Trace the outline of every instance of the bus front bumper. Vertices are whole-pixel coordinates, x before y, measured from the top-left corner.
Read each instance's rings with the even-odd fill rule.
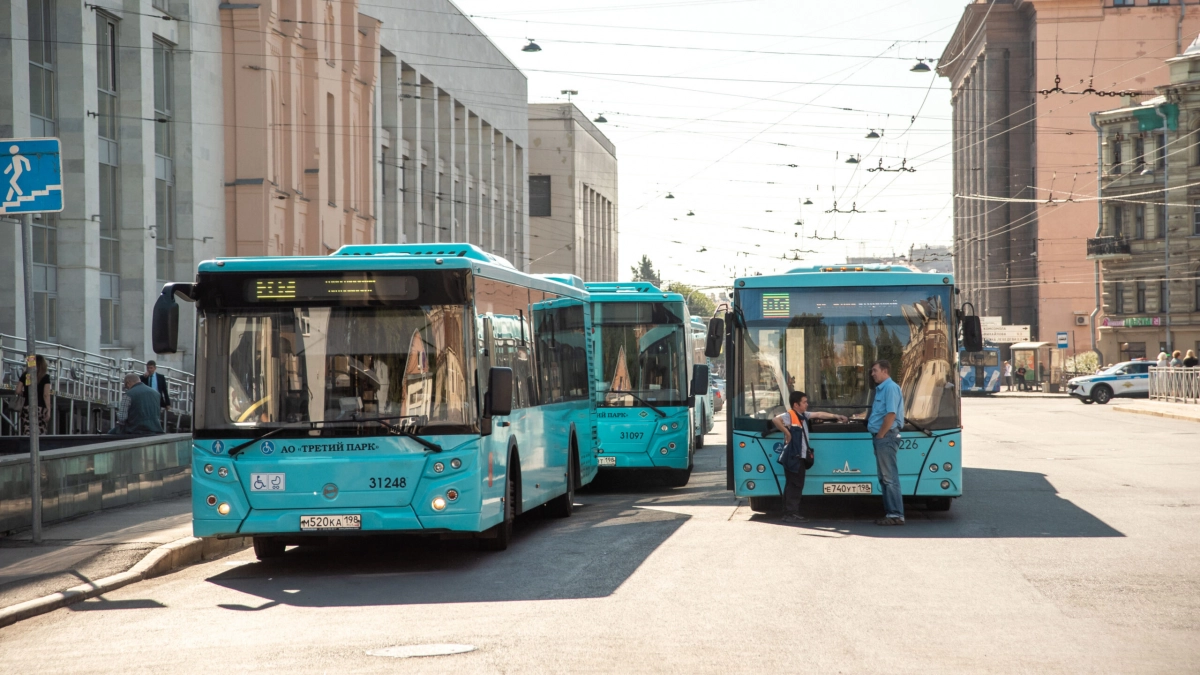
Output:
[[[397,507],[264,510],[253,510],[243,519],[193,519],[193,534],[197,537],[220,537],[254,535],[327,536],[331,535],[399,533],[430,533],[451,531],[476,532],[481,530],[479,511],[418,516],[412,507]],[[331,529],[300,529],[301,516],[334,516],[338,515],[358,515],[361,519],[361,528]]]

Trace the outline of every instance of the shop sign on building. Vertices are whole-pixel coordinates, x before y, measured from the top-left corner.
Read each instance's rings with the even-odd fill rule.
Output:
[[[1162,325],[1162,317],[1132,317],[1124,319],[1114,319],[1106,317],[1101,320],[1101,327],[1156,327]]]

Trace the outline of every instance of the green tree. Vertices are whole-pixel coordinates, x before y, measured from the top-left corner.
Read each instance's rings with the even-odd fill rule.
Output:
[[[660,288],[662,287],[662,280],[658,273],[653,267],[652,262],[647,255],[643,255],[641,259],[637,265],[631,268],[632,276],[632,281],[640,281],[649,282]]]
[[[695,289],[688,285],[677,282],[672,282],[666,286],[665,290],[683,295],[688,307],[689,313],[707,319],[712,316],[716,309],[716,303],[703,292]]]

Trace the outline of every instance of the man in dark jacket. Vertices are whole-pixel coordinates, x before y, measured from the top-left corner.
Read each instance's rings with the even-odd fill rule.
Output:
[[[848,417],[824,412],[808,412],[808,400],[806,392],[794,391],[789,395],[789,410],[772,420],[775,427],[784,433],[784,451],[782,455],[786,480],[783,497],[784,507],[783,521],[790,523],[801,523],[809,521],[799,513],[801,499],[806,470],[805,459],[811,452],[808,440],[808,421],[813,418],[847,423]]]
[[[136,374],[131,373],[125,376],[125,390],[118,414],[119,427],[124,434],[164,434],[159,418],[161,395],[140,381],[140,377]]]
[[[161,402],[160,404],[162,408],[169,408],[171,404],[167,383],[164,377],[156,373],[156,365],[155,361],[151,360],[146,363],[146,372],[141,378],[142,383],[159,392],[161,396]]]

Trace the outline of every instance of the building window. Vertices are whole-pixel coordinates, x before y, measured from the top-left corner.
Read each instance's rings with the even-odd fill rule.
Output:
[[[1125,313],[1124,290],[1124,283],[1120,282],[1116,282],[1114,285],[1113,300],[1114,314],[1120,315]]]
[[[1155,207],[1156,213],[1157,225],[1155,235],[1158,239],[1164,237],[1167,227],[1167,208],[1165,204],[1160,204]]]
[[[1143,314],[1147,312],[1147,283],[1143,280],[1138,280],[1136,283],[1136,294],[1135,298],[1136,306],[1136,313]]]
[[[529,216],[534,217],[551,217],[551,176],[545,175],[529,176],[529,193],[530,197]]]
[[[98,130],[99,185],[100,301],[101,328],[99,341],[104,345],[118,344],[120,339],[120,270],[119,207],[120,203],[118,125],[118,79],[117,22],[111,18],[97,13],[97,77],[99,114],[97,118]]]
[[[1112,165],[1111,172],[1115,174],[1121,173],[1121,165],[1123,161],[1122,152],[1122,144],[1120,140],[1115,139],[1111,141],[1112,151]]]
[[[35,307],[36,337],[41,340],[50,340],[57,337],[57,215],[48,213],[33,216],[31,223],[33,239],[32,243],[33,251],[33,291]]]
[[[1134,206],[1134,229],[1133,238],[1140,240],[1145,238],[1145,205],[1139,204]]]
[[[1113,0],[1113,7],[1130,7],[1134,6],[1134,0]]]
[[[1143,136],[1139,136],[1134,139],[1134,159],[1135,165],[1134,170],[1135,172],[1140,170],[1144,167],[1145,161],[1145,142]]]
[[[1192,204],[1193,212],[1193,235],[1200,236],[1200,203]]]
[[[154,41],[154,63],[155,165],[156,243],[157,250],[156,265],[157,279],[167,281],[174,279],[175,219],[175,192],[173,154],[174,147],[173,126],[173,50],[168,44]]]
[[[336,133],[335,118],[336,106],[333,94],[327,94],[326,128],[327,142],[327,159],[325,163],[327,172],[327,186],[328,196],[327,200],[330,205],[336,205]]]
[[[55,70],[56,36],[55,8],[53,0],[28,0],[27,6],[29,31],[29,65],[30,89],[29,102],[31,122],[31,136],[36,137],[56,137],[56,115],[57,111]]]
[[[1111,226],[1112,232],[1112,236],[1119,238],[1124,235],[1124,207],[1121,205],[1116,205],[1112,207],[1112,221]]]
[[[1167,138],[1165,132],[1156,135],[1156,158],[1155,162],[1156,168],[1160,170],[1165,168],[1167,155]]]
[[[1195,282],[1194,295],[1194,307],[1195,311],[1200,311],[1200,278],[1197,278]],[[1200,276],[1200,272],[1198,272],[1198,276]]]
[[[1148,6],[1166,6],[1171,4],[1171,0],[1148,0]]]
[[[1168,285],[1166,279],[1160,279],[1159,282],[1158,311],[1165,314],[1168,310]]]
[[[168,5],[168,0],[151,0],[152,7],[166,13],[168,10],[167,3]]]

